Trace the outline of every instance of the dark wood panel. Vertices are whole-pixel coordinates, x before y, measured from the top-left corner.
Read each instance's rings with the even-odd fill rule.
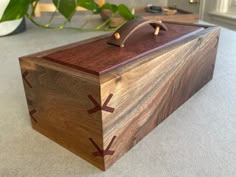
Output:
[[[43,58],[84,71],[97,75],[104,73],[120,66],[133,60],[141,57],[149,53],[157,50],[163,47],[167,44],[196,31],[203,30],[204,28],[197,26],[192,26],[173,24],[166,24],[169,30],[168,32],[162,32],[157,36],[153,36],[153,29],[147,25],[147,27],[137,31],[132,35],[126,43],[126,47],[121,48],[107,44],[108,37],[81,45],[68,48],[64,50],[58,51],[45,56]]]
[[[100,111],[90,115],[87,111],[95,106],[88,96],[92,95],[98,105],[102,105],[100,98],[100,85],[89,81],[84,78],[84,80],[79,77],[73,77],[68,73],[61,72],[57,67],[57,70],[48,68],[43,65],[34,63],[34,60],[24,59],[20,61],[23,82],[29,110],[29,114],[33,128],[74,153],[93,164],[99,168],[104,169],[104,160],[101,158],[94,158],[93,152],[97,150],[90,141],[91,137],[99,147],[103,147],[101,113]]]

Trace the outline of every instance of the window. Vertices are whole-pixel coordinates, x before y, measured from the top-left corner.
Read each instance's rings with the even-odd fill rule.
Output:
[[[236,16],[236,0],[217,0],[217,3],[216,12],[220,13],[224,13],[235,14]]]
[[[231,13],[235,14],[236,16],[236,0],[231,0],[230,4],[229,2],[229,7],[228,12]]]
[[[232,29],[236,29],[236,0],[202,0],[205,2],[205,6],[207,6],[202,8],[205,8],[207,15],[203,18],[207,20],[206,21],[230,28]],[[214,1],[214,5],[213,3]]]

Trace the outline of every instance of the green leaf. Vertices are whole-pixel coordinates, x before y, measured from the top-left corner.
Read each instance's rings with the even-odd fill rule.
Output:
[[[97,3],[93,0],[77,0],[77,5],[86,9],[94,13],[95,14],[100,13],[100,9],[101,10]]]
[[[19,19],[21,18],[26,14],[30,3],[29,0],[10,0],[10,1],[2,16],[0,20],[0,22],[9,21]]]
[[[93,0],[77,0],[77,2],[78,6],[82,7],[94,13],[95,13],[95,14],[100,12],[100,8],[97,3]]]
[[[107,9],[113,12],[114,13],[116,13],[118,10],[118,6],[114,4],[106,3],[100,8],[105,9]]]
[[[53,2],[56,7],[61,14],[69,21],[70,21],[75,12],[76,8],[76,4],[75,0],[53,0]]]
[[[118,11],[119,13],[124,19],[129,20],[133,19],[134,17],[134,16],[127,6],[123,4],[120,4],[118,7]]]

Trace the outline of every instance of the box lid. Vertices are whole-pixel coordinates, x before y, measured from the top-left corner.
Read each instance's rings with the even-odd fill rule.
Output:
[[[135,34],[132,34],[127,41],[125,47],[121,48],[113,45],[108,44],[109,37],[98,39],[95,38],[94,40],[84,43],[84,42],[74,45],[67,47],[66,46],[60,49],[53,52],[47,53],[44,55],[40,56],[40,58],[78,69],[78,70],[96,75],[100,75],[130,62],[137,59],[141,58],[149,53],[157,51],[169,44],[183,39],[191,35],[195,34],[204,29],[204,27],[200,26],[177,24],[169,23],[165,23],[168,29],[168,32],[164,31],[161,31],[158,36],[153,35],[153,29],[150,27],[144,27],[136,31]]]

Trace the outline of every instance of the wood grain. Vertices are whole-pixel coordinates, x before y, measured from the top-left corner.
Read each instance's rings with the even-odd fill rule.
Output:
[[[160,56],[156,54],[157,57],[147,62],[134,67],[135,68],[129,67],[129,71],[120,73],[120,70],[105,74],[101,77],[110,78],[109,74],[117,76],[101,84],[101,95],[103,100],[109,92],[114,93],[114,97],[111,101],[111,105],[116,108],[115,112],[111,115],[104,112],[102,113],[103,125],[103,131],[104,145],[106,146],[112,136],[117,136],[117,139],[113,146],[116,151],[115,155],[105,157],[105,168],[107,169],[154,128],[170,115],[174,111],[209,81],[212,79],[216,55],[216,47],[214,46],[218,44],[217,39],[219,35],[219,29],[216,28],[211,31],[172,50],[171,50]]]
[[[101,63],[99,66],[95,67],[94,59],[86,58],[87,50],[82,55],[78,50],[85,49],[98,41],[105,41],[107,37],[93,40],[88,43],[84,42],[46,51],[20,58],[20,64],[27,102],[33,128],[86,160],[102,170],[106,170],[153,129],[201,88],[210,80],[212,79],[220,31],[217,27],[198,26],[200,25],[192,26],[177,24],[171,24],[171,34],[175,32],[174,28],[178,29],[177,33],[164,40],[163,45],[159,48],[154,46],[155,50],[149,50],[131,59],[127,58],[135,55],[139,52],[153,47],[155,42],[139,45],[137,51],[133,48],[123,51],[116,47],[117,51],[116,55],[128,57],[124,60],[117,57],[108,52],[99,53],[101,59],[97,58]],[[70,50],[77,56],[75,48],[84,58],[84,62],[81,58],[76,61],[81,66],[93,67],[94,71],[108,67],[110,70],[101,70],[106,72],[99,73],[99,75],[79,69],[69,65],[61,64],[52,60],[45,59],[45,56],[63,53],[64,57],[70,62],[69,54]],[[170,42],[177,34],[183,37]],[[98,51],[103,50],[98,47]],[[180,29],[183,30],[181,34]]]
[[[28,73],[27,77],[32,86],[32,89],[23,79],[26,96],[31,118],[32,118],[32,124],[33,128],[81,157],[98,167],[104,170],[104,162],[103,158],[94,158],[92,153],[96,150],[89,140],[90,137],[95,140],[99,147],[103,147],[102,130],[101,112],[97,112],[96,114],[88,114],[87,110],[95,105],[88,99],[88,95],[92,95],[101,106],[100,93],[100,86],[98,83],[87,80],[86,74],[82,80],[80,77],[75,77],[69,73],[61,72],[61,70],[46,67],[45,63],[35,62],[35,59],[26,58],[20,60],[21,69],[23,74],[26,70]],[[34,113],[30,111],[34,109]]]

